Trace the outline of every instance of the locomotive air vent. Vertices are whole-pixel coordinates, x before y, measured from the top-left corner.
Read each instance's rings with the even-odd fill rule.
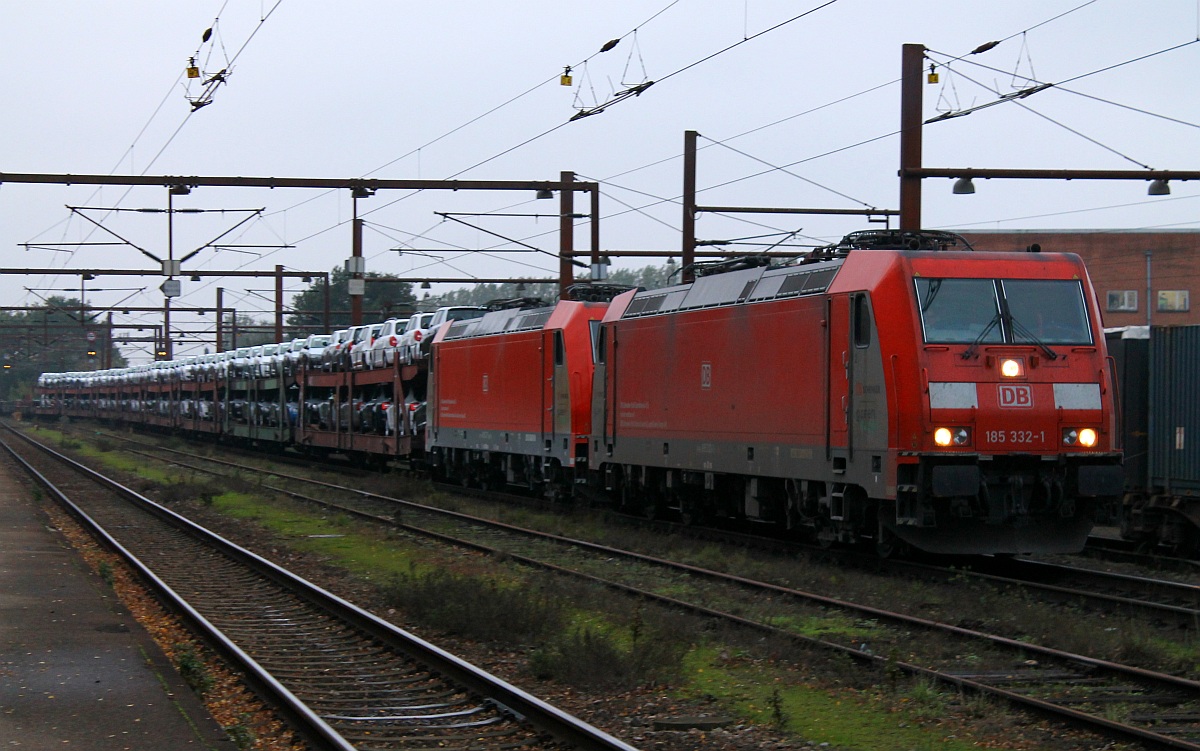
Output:
[[[519,317],[511,330],[516,331],[538,329],[542,328],[549,319],[553,311],[550,310],[529,314]]]
[[[808,274],[803,288],[802,293],[807,294],[822,292],[826,290],[831,282],[833,277],[836,273],[837,269],[828,269]]]
[[[665,293],[660,295],[637,298],[629,304],[625,312],[625,317],[630,317],[655,312],[661,307],[666,298]]]

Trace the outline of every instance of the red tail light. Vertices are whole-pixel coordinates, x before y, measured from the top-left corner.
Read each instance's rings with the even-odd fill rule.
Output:
[[[422,340],[422,334],[420,330],[416,330],[415,332],[414,330],[414,340],[418,342]]]
[[[397,339],[394,335],[389,338],[389,346],[393,347],[393,348],[397,346]]]
[[[418,404],[416,403],[413,403],[409,404],[409,411],[411,412],[415,412],[418,408]]]

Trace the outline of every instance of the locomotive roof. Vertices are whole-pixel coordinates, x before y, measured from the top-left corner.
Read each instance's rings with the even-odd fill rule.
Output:
[[[443,341],[502,333],[510,333],[519,331],[538,330],[543,328],[555,310],[555,304],[543,307],[527,308],[511,308],[490,311],[480,318],[453,321],[449,323],[449,329],[443,337]]]
[[[694,283],[647,291],[639,292],[625,309],[622,318],[632,318],[660,314],[673,311],[704,308],[743,303],[821,294],[826,291],[844,262],[844,257],[810,264],[778,267],[757,267],[700,277]]]

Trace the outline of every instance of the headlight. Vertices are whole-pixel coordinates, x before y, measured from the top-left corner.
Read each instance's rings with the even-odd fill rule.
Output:
[[[1024,376],[1024,364],[1022,360],[1018,358],[1005,358],[1000,361],[1000,372],[1003,377],[1010,378],[1017,378]]]
[[[969,444],[970,440],[970,433],[968,429],[964,427],[940,427],[935,430],[933,435],[935,444],[940,447],[948,447],[952,445],[961,446]]]
[[[1076,428],[1068,428],[1063,430],[1063,445],[1078,445],[1088,448],[1095,446],[1098,440],[1098,434],[1094,429],[1090,428],[1074,429]]]

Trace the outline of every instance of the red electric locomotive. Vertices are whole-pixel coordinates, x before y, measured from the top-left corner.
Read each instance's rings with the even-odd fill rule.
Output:
[[[1081,260],[1070,254],[969,252],[964,240],[948,233],[881,231],[856,233],[792,266],[727,264],[689,284],[616,297],[602,321],[596,369],[591,462],[594,481],[625,507],[648,514],[671,508],[688,520],[723,518],[755,520],[810,532],[822,542],[872,542],[884,553],[904,545],[936,553],[1071,552],[1083,548],[1096,501],[1121,494],[1123,479],[1110,367],[1094,295]]]
[[[570,493],[575,477],[585,471],[590,430],[594,331],[607,308],[607,302],[561,301],[550,307],[540,301],[518,300],[475,319],[458,321],[440,330],[433,342],[428,395],[427,458],[435,477],[486,488],[516,485],[544,491],[549,498]]]

